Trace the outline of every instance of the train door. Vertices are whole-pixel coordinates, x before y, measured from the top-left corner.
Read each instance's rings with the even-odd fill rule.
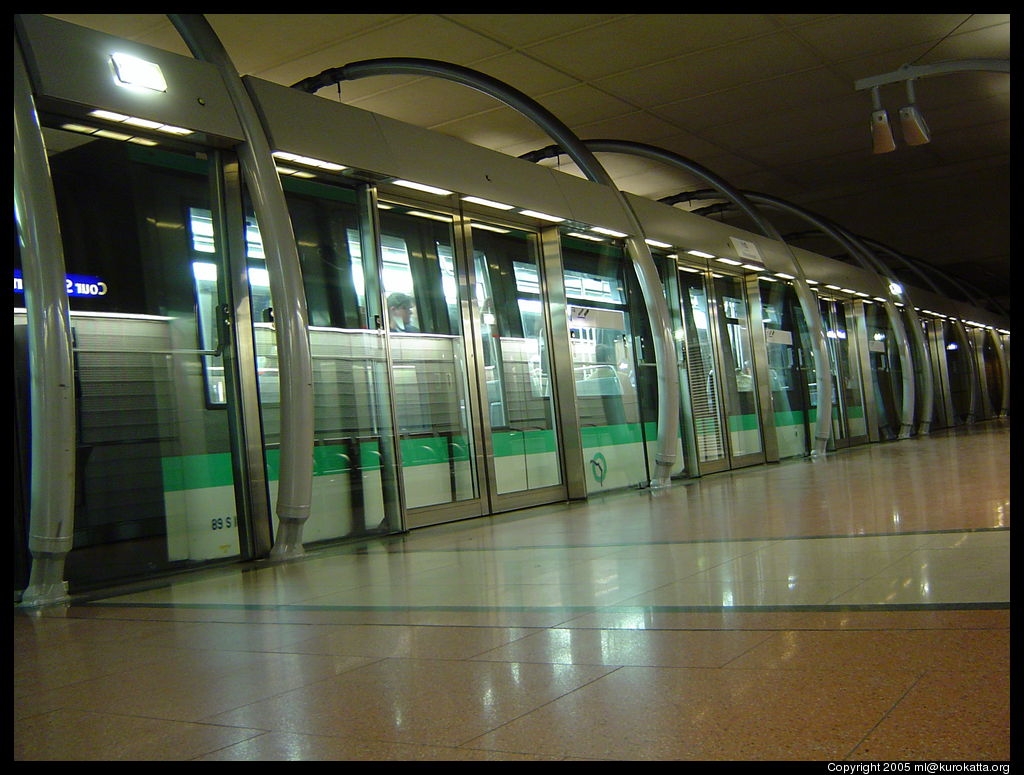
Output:
[[[704,473],[766,462],[760,427],[747,303],[743,279],[739,276],[681,271],[679,277],[684,318],[687,325],[687,361],[700,469]]]
[[[893,440],[897,438],[901,423],[900,411],[902,388],[902,366],[885,311],[880,304],[864,302],[868,352],[875,394],[879,439],[884,440]]]
[[[490,513],[565,499],[567,493],[551,365],[551,329],[547,316],[548,294],[540,260],[539,235],[510,225],[469,217],[466,234],[472,266],[478,375],[480,379],[483,454]]]
[[[771,392],[779,459],[809,454],[810,426],[816,421],[816,412],[808,382],[808,375],[814,372],[805,361],[811,359],[807,329],[792,286],[763,276],[759,283],[762,308],[762,318],[765,329],[768,359],[769,387]]]
[[[313,474],[310,513],[303,531],[304,544],[401,531],[401,507],[396,479],[395,446],[385,334],[375,323],[380,307],[375,260],[365,258],[376,251],[363,249],[372,228],[365,215],[370,206],[363,188],[336,181],[323,171],[295,176],[296,170],[282,162],[279,167],[300,263],[308,313],[314,400]],[[248,289],[251,308],[255,366],[259,387],[266,480],[271,503],[276,502],[279,482],[280,444],[280,387],[275,329],[275,301],[272,297],[259,227],[250,209],[246,216],[245,236]]]
[[[856,342],[847,323],[847,308],[841,301],[822,298],[820,302],[822,319],[825,327],[834,387],[832,420],[833,444],[837,449],[868,442],[868,434],[860,370],[856,368],[857,358],[851,356],[851,346],[856,347]]]
[[[950,398],[953,409],[954,424],[964,423],[973,420],[972,395],[971,382],[973,378],[969,360],[972,356],[970,352],[962,352],[960,338],[956,332],[954,324],[948,320],[942,320],[943,340],[945,344],[945,358],[948,376]]]
[[[189,227],[191,209],[218,210],[210,195],[219,168],[193,149],[170,150],[149,140],[143,146],[127,133],[91,134],[98,129],[79,122],[69,131],[44,129],[64,245],[72,333],[77,420],[77,445],[74,541],[64,569],[72,590],[230,558],[250,558],[259,550],[246,479],[240,468],[239,406],[233,343],[225,317],[231,303],[223,249]],[[27,374],[26,314],[19,306],[20,287],[16,249],[15,288],[15,373]],[[15,398],[20,427],[28,428],[29,410],[26,391],[17,390]]]
[[[994,336],[988,329],[980,328],[969,329],[974,348],[980,383],[980,408],[982,415],[980,419],[990,419],[999,415],[1002,407],[1002,374],[1000,364],[995,349]]]
[[[457,255],[454,227],[456,218],[454,214],[389,200],[379,205],[380,286],[385,302],[392,398],[399,453],[398,462],[404,496],[405,526],[411,528],[484,514],[480,483],[481,431],[475,391],[468,364],[471,329],[468,275],[460,250]]]
[[[759,388],[754,377],[753,357],[748,307],[743,278],[739,276],[712,273],[713,305],[713,330],[715,334],[720,374],[716,382],[721,393],[726,422],[730,467],[735,468],[765,462],[756,392]]]
[[[641,393],[646,383],[639,372],[643,354],[635,351],[642,346],[642,310],[630,304],[628,265],[623,249],[613,246],[586,242],[563,234],[561,245],[572,366],[587,491],[591,493],[629,486],[640,486],[649,481],[646,443],[657,430],[644,420]]]
[[[944,335],[944,328],[942,319],[935,317],[923,317],[923,323],[926,334],[926,341],[929,349],[934,389],[934,408],[931,426],[933,430],[949,427],[955,424],[954,414],[950,390]]]
[[[725,433],[725,419],[716,377],[716,360],[705,274],[699,270],[680,266],[678,276],[680,291],[680,303],[684,326],[684,361],[688,378],[692,419],[696,444],[697,463],[702,474],[728,469],[729,464]]]

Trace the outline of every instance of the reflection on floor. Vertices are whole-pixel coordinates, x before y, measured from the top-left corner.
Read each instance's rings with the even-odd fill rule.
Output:
[[[706,477],[656,495],[635,491],[422,530],[400,537],[314,551],[301,562],[213,570],[165,582],[161,586],[33,615],[15,614],[15,759],[299,760],[304,759],[489,760],[1009,760],[1009,420],[999,420],[923,438],[850,449],[817,461],[801,460]]]

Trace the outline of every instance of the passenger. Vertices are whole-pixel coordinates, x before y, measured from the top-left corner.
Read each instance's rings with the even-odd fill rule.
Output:
[[[404,293],[397,292],[389,295],[387,301],[390,330],[400,332],[419,332],[418,328],[411,323],[412,314],[415,306],[412,298]]]

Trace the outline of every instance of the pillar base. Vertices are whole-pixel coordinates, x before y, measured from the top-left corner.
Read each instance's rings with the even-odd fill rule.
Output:
[[[306,555],[302,542],[302,534],[305,523],[305,518],[279,517],[279,523],[277,535],[269,556],[270,560],[284,561],[302,558]]]
[[[38,555],[33,558],[29,584],[23,592],[20,607],[33,608],[51,605],[59,605],[68,603],[70,599],[68,592],[68,583],[63,579],[66,555]]]

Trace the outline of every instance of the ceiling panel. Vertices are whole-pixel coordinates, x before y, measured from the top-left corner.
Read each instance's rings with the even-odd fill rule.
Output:
[[[777,32],[777,25],[767,18],[756,14],[639,14],[627,16],[543,43],[528,47],[527,52],[584,80],[592,80],[656,63],[688,53],[705,51],[743,39]]]
[[[779,33],[717,48],[605,77],[597,81],[602,88],[628,99],[641,106],[654,106],[688,97],[694,97],[765,80],[783,74],[819,66],[819,60],[787,33]]]
[[[898,240],[898,249],[968,274],[1009,307],[1009,223],[1010,83],[1007,74],[971,73],[919,79],[916,83],[917,103],[933,132],[930,145],[906,147],[897,127],[895,153],[872,155],[869,130],[871,94],[854,90],[855,80],[894,71],[904,64],[975,58],[1009,59],[1010,14],[383,14],[212,14],[208,17],[239,70],[284,85],[352,61],[380,57],[426,57],[476,68],[531,96],[584,138],[608,137],[657,144],[698,162],[740,187],[758,190],[804,204],[881,241]],[[532,122],[489,97],[434,77],[378,76],[323,89],[320,94],[516,156],[552,143]],[[183,54],[189,54],[172,24],[161,14],[66,14],[57,17]],[[627,190],[655,197],[704,186],[693,178],[654,161],[600,155]],[[880,94],[895,126],[898,108],[907,102],[903,83],[883,87]]]

